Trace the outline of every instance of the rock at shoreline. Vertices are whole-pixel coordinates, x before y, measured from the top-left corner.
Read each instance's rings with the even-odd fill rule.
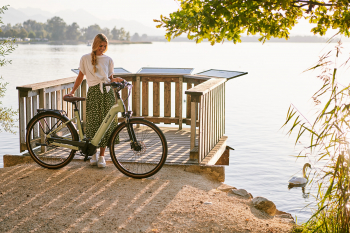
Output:
[[[270,216],[274,216],[276,213],[276,208],[275,204],[271,201],[263,197],[255,197],[252,201],[254,207],[270,215]]]
[[[253,198],[252,194],[248,193],[245,189],[234,189],[230,190],[235,194],[241,196],[245,198]]]

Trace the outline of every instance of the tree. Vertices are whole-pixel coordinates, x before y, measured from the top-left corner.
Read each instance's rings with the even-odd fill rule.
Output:
[[[132,36],[131,40],[134,41],[139,41],[140,39],[140,37],[138,33],[136,33]]]
[[[17,37],[17,33],[18,34],[16,30],[12,29],[10,29],[5,32],[5,37],[13,37],[13,38]]]
[[[65,34],[66,24],[62,18],[56,16],[52,18],[47,20],[47,29],[51,34],[51,38],[54,40],[64,40],[65,38]]]
[[[93,40],[96,35],[102,32],[102,31],[99,25],[95,24],[96,25],[92,25],[85,29],[85,39],[88,40]]]
[[[148,37],[147,34],[142,34],[141,39],[141,41],[146,41]]]
[[[181,3],[181,9],[172,13],[167,17],[161,15],[159,20],[153,21],[160,23],[157,27],[163,27],[167,29],[166,37],[169,41],[185,32],[189,39],[195,39],[198,44],[204,39],[208,39],[213,44],[221,42],[226,39],[235,43],[241,42],[240,38],[242,34],[253,35],[258,34],[261,36],[258,40],[264,42],[272,37],[275,37],[288,39],[290,31],[303,17],[311,23],[316,25],[311,30],[314,34],[325,35],[328,29],[338,29],[340,33],[349,36],[350,16],[349,1],[345,0],[272,0],[268,1],[248,0],[183,0]]]
[[[30,31],[28,35],[28,37],[33,39],[37,37],[36,36],[35,32],[31,31]]]
[[[19,33],[18,36],[23,39],[28,37],[28,31],[27,33],[26,29],[22,28]]]
[[[120,30],[117,29],[116,26],[111,30],[112,38],[112,39],[116,40],[120,40]]]
[[[125,40],[128,41],[130,41],[130,33],[128,31],[125,36]]]
[[[71,24],[73,25],[69,25],[66,30],[66,36],[65,36],[67,40],[77,40],[81,34],[79,30],[79,25],[75,22],[73,23]]]
[[[14,117],[17,113],[17,111],[15,111],[11,108],[7,108],[2,106],[2,101],[0,101],[0,132],[5,131],[15,133],[12,129],[14,126],[15,121]],[[12,62],[7,60],[6,61],[5,56],[12,52],[15,48],[14,43],[13,41],[3,41],[1,42],[0,43],[0,67],[10,63]],[[4,97],[6,91],[6,87],[8,83],[1,83],[0,81],[0,98]],[[0,8],[0,14],[4,14],[4,11],[8,9],[7,6],[4,6]],[[3,23],[0,16],[0,25],[4,24]],[[1,80],[3,78],[1,77],[0,77]]]

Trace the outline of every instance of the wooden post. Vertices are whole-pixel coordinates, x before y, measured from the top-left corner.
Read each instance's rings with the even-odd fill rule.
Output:
[[[182,115],[183,97],[183,77],[179,77],[179,82],[176,83],[175,92],[175,118],[176,116],[179,120],[179,130],[183,129],[182,128],[182,124],[183,120]]]
[[[32,98],[32,107],[33,117],[37,114],[38,104],[38,95],[34,96]],[[34,131],[33,138],[38,138],[39,134],[38,136],[38,129],[36,128],[34,128]]]
[[[26,149],[21,146],[25,144],[25,114],[24,116],[25,110],[24,101],[24,97],[21,97],[20,92],[21,91],[18,91],[19,109],[19,124],[20,148],[20,152],[22,152]]]
[[[45,108],[46,104],[46,95],[44,91],[44,89],[40,89],[39,92],[39,108],[41,109]],[[41,143],[44,143],[45,141],[45,136],[40,128],[39,129],[39,134],[41,139]],[[41,152],[44,153],[46,151],[44,146],[41,146]],[[43,120],[41,120],[41,123],[45,130],[45,124]]]
[[[149,97],[149,90],[148,83],[149,85],[148,81],[142,81],[142,116],[148,116],[149,114],[149,109],[148,105]]]
[[[86,132],[86,101],[82,101],[82,105],[81,114],[83,131]],[[87,84],[86,80],[83,80],[83,81],[81,85],[81,97],[82,97],[86,98],[87,96]]]
[[[191,95],[188,94],[187,96],[186,105],[187,105],[186,110],[186,118],[191,118]],[[188,80],[187,82],[187,90],[192,88],[192,82],[191,84]]]
[[[155,117],[159,117],[160,115],[160,86],[159,82],[153,82],[153,116]]]
[[[164,82],[164,117],[171,117],[171,83],[169,82]]]

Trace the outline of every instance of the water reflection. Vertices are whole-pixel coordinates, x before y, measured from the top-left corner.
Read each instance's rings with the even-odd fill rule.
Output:
[[[289,190],[294,188],[295,189],[300,189],[301,187],[302,192],[302,196],[304,199],[308,199],[310,194],[310,190],[307,191],[309,192],[305,192],[305,188],[306,184],[293,184],[289,183],[288,188]]]

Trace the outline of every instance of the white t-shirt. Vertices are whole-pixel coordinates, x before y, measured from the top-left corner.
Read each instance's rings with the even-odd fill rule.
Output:
[[[100,84],[100,89],[103,94],[103,83],[104,83],[111,81],[107,78],[113,75],[114,68],[114,65],[113,60],[109,57],[105,55],[96,56],[97,60],[96,71],[96,73],[94,73],[94,68],[93,68],[91,55],[90,53],[82,56],[80,62],[79,69],[86,77],[87,82],[88,86],[94,86],[98,84]],[[108,93],[110,87],[106,87]]]

